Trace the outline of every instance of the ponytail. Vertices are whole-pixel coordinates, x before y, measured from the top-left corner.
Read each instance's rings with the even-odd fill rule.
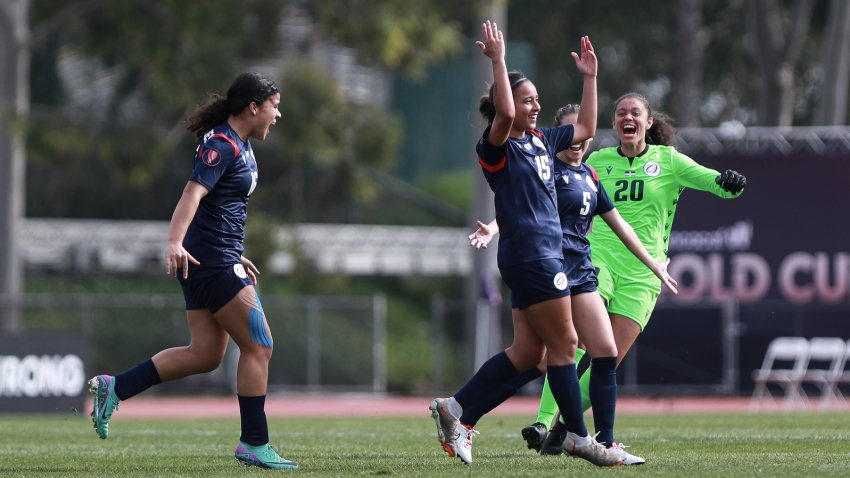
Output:
[[[494,83],[488,86],[488,94],[481,97],[479,103],[479,111],[483,118],[487,119],[488,124],[492,124],[495,118],[496,112],[494,101],[494,96],[498,86]],[[509,83],[512,91],[519,85],[525,81],[528,81],[524,74],[520,71],[516,70],[508,73]]]
[[[204,103],[196,107],[192,115],[184,119],[185,128],[194,134],[199,142],[207,132],[225,121],[231,116],[237,116],[252,103],[260,106],[273,95],[280,92],[279,88],[271,78],[258,72],[246,72],[236,77],[228,88],[226,99],[216,94],[211,94]]]

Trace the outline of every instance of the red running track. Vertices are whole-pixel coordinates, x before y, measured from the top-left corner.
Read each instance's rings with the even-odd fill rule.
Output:
[[[329,417],[428,416],[431,397],[409,397],[354,395],[292,395],[288,396],[272,396],[267,398],[265,408],[268,417]],[[235,397],[137,397],[121,403],[120,410],[116,413],[122,418],[239,418],[238,402]],[[686,414],[709,413],[739,413],[749,411],[750,399],[741,397],[727,398],[637,398],[623,397],[618,399],[617,412],[625,414]],[[536,416],[539,400],[534,397],[514,397],[501,405],[490,414],[495,415],[515,415]],[[91,410],[91,399],[86,404],[86,411]],[[767,406],[766,411],[778,411]]]

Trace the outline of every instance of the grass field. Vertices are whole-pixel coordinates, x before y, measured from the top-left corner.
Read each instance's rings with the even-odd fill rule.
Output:
[[[601,470],[581,460],[564,457],[541,457],[525,449],[518,431],[529,422],[527,417],[486,417],[477,425],[482,434],[475,438],[474,462],[467,467],[458,458],[449,459],[437,443],[433,423],[426,413],[421,418],[331,419],[270,419],[271,441],[282,449],[282,455],[299,463],[301,469],[294,472],[276,472],[238,466],[232,455],[239,435],[239,420],[162,420],[120,419],[120,410],[110,425],[110,439],[97,439],[88,417],[77,414],[46,416],[0,416],[0,477],[91,477],[184,476],[188,477],[253,476],[287,473],[309,476],[474,476],[487,477],[610,476],[616,475],[666,477],[701,476],[735,477],[850,476],[850,413],[617,416],[617,440],[633,446],[628,450],[647,459],[647,465]]]

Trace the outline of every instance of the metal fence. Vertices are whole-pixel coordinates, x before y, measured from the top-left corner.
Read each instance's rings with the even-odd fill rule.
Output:
[[[369,296],[262,296],[263,306],[275,344],[269,370],[269,392],[302,391],[359,391],[381,393],[386,392],[386,330],[387,306],[384,294]],[[82,333],[87,338],[89,350],[86,371],[88,375],[100,373],[116,374],[133,366],[165,348],[188,345],[190,338],[183,295],[108,294],[24,294],[17,296],[0,295],[0,313],[16,309],[22,319],[23,335]],[[164,392],[209,393],[234,390],[238,349],[231,341],[223,364],[218,370],[163,385]]]

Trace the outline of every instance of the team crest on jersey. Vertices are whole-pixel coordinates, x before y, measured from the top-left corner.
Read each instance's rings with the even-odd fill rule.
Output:
[[[586,176],[585,178],[586,182],[591,188],[594,192],[598,192],[598,190],[594,183],[594,182],[590,176]]]
[[[661,173],[661,169],[660,165],[656,162],[649,162],[644,165],[643,171],[646,175],[652,177],[656,177]]]
[[[556,274],[553,281],[554,285],[557,289],[562,291],[566,289],[568,285],[567,276],[562,272],[558,272],[560,273]]]
[[[532,143],[536,146],[540,148],[544,148],[544,144],[543,143],[537,136],[533,136],[532,139]]]
[[[204,163],[209,166],[213,167],[219,164],[221,160],[222,155],[216,149],[210,148],[204,151],[201,158]]]

